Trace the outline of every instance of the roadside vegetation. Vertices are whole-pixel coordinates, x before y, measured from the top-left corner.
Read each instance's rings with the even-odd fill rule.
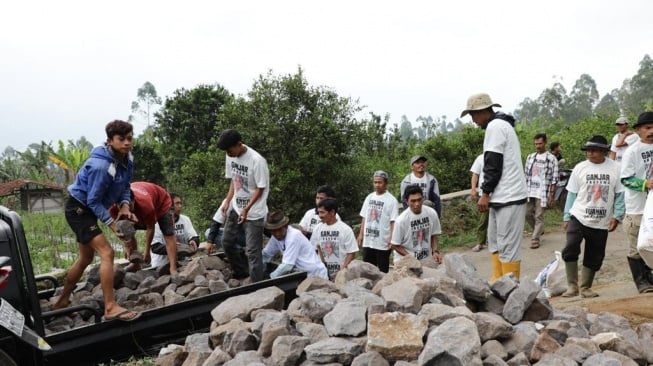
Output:
[[[238,129],[243,136],[244,142],[259,151],[268,161],[270,169],[270,191],[268,205],[270,209],[283,209],[293,222],[298,222],[305,211],[314,205],[315,188],[324,184],[334,186],[340,205],[340,216],[355,225],[361,220],[357,216],[365,196],[372,191],[371,176],[375,170],[385,170],[390,176],[389,191],[398,196],[401,179],[410,171],[409,160],[412,155],[423,154],[428,158],[427,170],[437,177],[443,194],[469,189],[469,169],[475,157],[482,152],[483,132],[469,121],[445,116],[419,116],[413,122],[403,115],[398,122],[391,122],[391,116],[368,110],[358,99],[341,96],[331,87],[311,85],[300,66],[295,73],[278,75],[270,71],[257,77],[244,95],[235,95],[218,83],[202,84],[190,89],[181,88],[164,98],[159,97],[153,84],[147,81],[138,91],[129,120],[147,122],[147,129],[136,138],[133,152],[136,164],[135,179],[154,182],[184,196],[184,211],[192,220],[198,232],[203,235],[216,209],[228,192],[228,183],[224,176],[224,152],[217,150],[216,142],[221,132],[228,128]],[[526,97],[512,112],[518,120],[515,128],[520,140],[523,160],[533,149],[533,135],[543,132],[548,135],[548,142],[559,141],[569,169],[584,158],[580,147],[592,135],[600,134],[610,138],[614,133],[614,122],[620,114],[634,121],[641,111],[653,109],[653,61],[647,54],[640,62],[638,73],[625,79],[620,87],[600,96],[595,82],[590,75],[581,74],[569,91],[558,80],[535,98]],[[24,153],[8,148],[0,155],[0,183],[22,178],[65,185],[72,181],[92,146],[83,136],[71,136],[67,142],[34,142]],[[73,260],[70,255],[78,250],[62,215],[24,214],[24,223],[36,269],[42,273],[54,268],[67,268]],[[477,213],[472,203],[464,201],[447,208],[442,219],[445,232],[442,239],[443,247],[473,244]],[[19,210],[21,201],[14,196],[0,197],[0,204]],[[106,122],[100,117],[93,128],[102,128]],[[118,239],[109,235],[111,242],[119,243]],[[470,84],[470,94],[478,91]],[[123,254],[117,244],[118,257]]]

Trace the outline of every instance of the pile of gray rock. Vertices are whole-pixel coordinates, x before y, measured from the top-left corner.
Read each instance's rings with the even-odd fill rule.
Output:
[[[169,345],[162,350],[155,363],[162,366],[175,365],[191,366],[210,365],[361,365],[562,365],[653,365],[653,323],[642,324],[633,330],[625,318],[611,313],[591,314],[585,308],[574,307],[559,311],[552,308],[540,287],[532,281],[517,282],[512,275],[506,275],[491,285],[478,275],[472,262],[465,255],[447,254],[441,266],[429,260],[421,262],[407,257],[389,274],[381,273],[375,266],[354,260],[347,269],[339,273],[334,283],[316,278],[307,278],[297,289],[297,296],[284,311],[284,291],[275,287],[269,287],[250,294],[232,297],[217,306],[211,313],[214,320],[209,333],[190,335],[184,345]]]
[[[123,266],[118,265],[114,266],[114,283],[116,299],[119,305],[137,311],[142,311],[176,303],[213,293],[219,292],[242,285],[241,281],[231,278],[231,271],[228,264],[216,256],[195,257],[180,267],[180,273],[176,276],[163,274],[153,268],[146,269],[135,272],[126,272]],[[91,267],[86,277],[86,281],[79,283],[72,296],[71,305],[86,305],[103,314],[103,297],[99,277],[99,264]],[[46,334],[63,331],[91,324],[95,321],[92,310],[83,310],[68,316],[58,316],[45,325]],[[41,300],[41,306],[42,312],[51,310],[53,305],[56,301],[58,293],[49,300]]]

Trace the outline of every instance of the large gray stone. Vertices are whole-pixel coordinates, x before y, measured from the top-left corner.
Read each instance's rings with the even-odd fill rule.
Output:
[[[425,347],[418,357],[418,365],[458,365],[481,366],[482,362],[480,355],[481,351],[481,345],[480,338],[475,323],[471,320],[464,317],[457,317],[446,321],[429,333]]]
[[[258,290],[250,294],[235,296],[229,298],[214,308],[211,312],[213,319],[219,324],[224,324],[230,321],[234,318],[239,318],[249,322],[251,312],[258,309],[272,309],[281,310],[284,303],[284,291],[274,286]]]

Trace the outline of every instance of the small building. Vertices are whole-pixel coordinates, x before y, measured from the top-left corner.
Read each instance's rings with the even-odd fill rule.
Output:
[[[64,202],[66,192],[65,187],[55,183],[49,182],[40,182],[27,179],[19,179],[17,180],[0,183],[0,197],[5,201],[5,205],[13,209],[18,209],[33,213],[58,213],[63,212]]]

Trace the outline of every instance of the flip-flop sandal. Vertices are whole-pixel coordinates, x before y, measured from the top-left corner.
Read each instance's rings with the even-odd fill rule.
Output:
[[[141,313],[126,309],[126,310],[123,311],[119,313],[114,316],[108,317],[106,316],[104,317],[105,321],[118,320],[118,321],[129,322],[133,321],[137,319],[141,316]],[[123,315],[129,314],[129,313],[133,313],[137,314],[130,318],[123,317]]]
[[[532,249],[536,249],[540,247],[540,244],[537,242],[531,242],[530,248]]]

